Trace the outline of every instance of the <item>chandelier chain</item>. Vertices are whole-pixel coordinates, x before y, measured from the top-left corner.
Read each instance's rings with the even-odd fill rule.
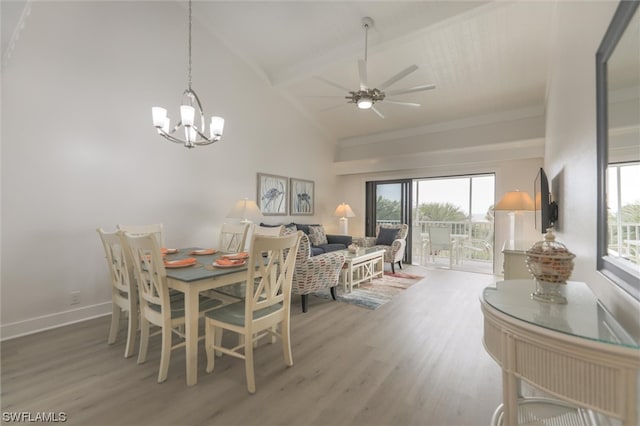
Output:
[[[192,26],[192,2],[193,1],[189,0],[189,18],[188,23],[189,27],[188,46],[188,87],[191,91],[192,83]]]

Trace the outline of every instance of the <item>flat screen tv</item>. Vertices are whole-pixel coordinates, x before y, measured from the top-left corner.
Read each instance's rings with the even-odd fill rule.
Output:
[[[555,226],[558,216],[557,204],[552,199],[552,195],[549,190],[548,180],[543,168],[540,168],[534,182],[534,194],[535,216],[535,226],[538,231],[544,234],[548,228]]]

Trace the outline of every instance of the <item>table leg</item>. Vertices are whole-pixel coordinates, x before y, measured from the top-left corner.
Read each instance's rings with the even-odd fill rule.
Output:
[[[190,386],[197,384],[198,346],[198,322],[199,310],[198,301],[199,295],[197,291],[187,291],[185,295],[185,325],[186,347],[186,371],[187,385]]]

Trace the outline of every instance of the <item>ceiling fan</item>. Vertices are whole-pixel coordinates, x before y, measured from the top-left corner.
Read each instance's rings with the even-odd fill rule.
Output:
[[[336,83],[322,77],[316,76],[315,78],[323,82],[348,92],[348,96],[344,96],[348,103],[356,104],[359,109],[370,109],[376,113],[381,119],[385,117],[374,105],[375,103],[385,101],[383,102],[414,107],[420,107],[421,105],[417,103],[406,102],[389,99],[390,96],[394,96],[433,89],[437,86],[434,84],[428,84],[405,89],[392,90],[385,92],[384,90],[418,69],[418,66],[414,64],[396,74],[376,87],[369,87],[367,80],[367,62],[368,32],[369,28],[373,27],[373,19],[365,16],[362,20],[362,25],[365,31],[365,48],[364,59],[358,59],[359,80],[360,86],[359,90],[350,90]]]

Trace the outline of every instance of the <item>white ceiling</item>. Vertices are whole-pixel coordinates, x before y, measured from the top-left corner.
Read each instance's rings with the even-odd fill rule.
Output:
[[[194,12],[200,22],[207,23],[212,33],[222,40],[330,135],[342,141],[395,130],[420,127],[472,117],[543,106],[545,95],[554,1],[469,1],[330,1],[300,2],[261,1],[257,2],[201,2],[193,4]],[[313,77],[318,76],[353,90],[359,89],[357,60],[364,57],[364,31],[360,21],[367,15],[376,22],[369,32],[368,75],[370,85],[379,84],[412,64],[418,65],[419,69],[386,90],[401,89],[432,83],[437,89],[393,97],[398,100],[423,104],[419,109],[382,102],[375,105],[386,116],[382,120],[373,111],[359,110],[343,98],[347,93]]]
[[[478,117],[543,106],[548,72],[548,63],[555,1],[532,0],[526,1],[264,1],[222,1],[204,0],[193,3],[194,19],[203,24],[323,130],[342,144],[357,139],[363,141],[373,135]],[[379,84],[414,63],[420,68],[386,90],[393,90],[434,83],[437,89],[398,96],[393,99],[421,104],[420,109],[382,102],[375,105],[386,116],[383,120],[370,110],[359,110],[343,98],[347,93],[314,77],[318,76],[353,90],[359,89],[357,60],[364,57],[364,31],[360,21],[367,15],[375,21],[369,32],[368,69],[369,86]],[[11,34],[22,12],[26,0],[2,0],[2,55],[10,51]]]

